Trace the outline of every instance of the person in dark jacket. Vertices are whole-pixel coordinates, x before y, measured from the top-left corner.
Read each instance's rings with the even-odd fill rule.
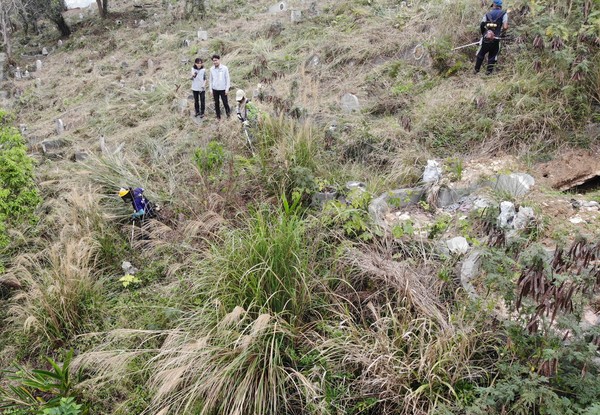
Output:
[[[488,55],[487,69],[485,73],[491,74],[494,69],[500,49],[500,38],[502,38],[508,28],[508,15],[502,8],[503,0],[493,0],[492,10],[485,14],[480,24],[480,28],[482,35],[480,47],[477,53],[474,72],[477,73],[479,72],[486,54]]]
[[[154,204],[145,198],[143,194],[144,190],[143,188],[134,188],[129,187],[119,189],[119,195],[125,203],[129,202],[133,205],[134,212],[131,217],[133,220],[140,219],[140,220],[152,218],[155,216],[155,208]]]

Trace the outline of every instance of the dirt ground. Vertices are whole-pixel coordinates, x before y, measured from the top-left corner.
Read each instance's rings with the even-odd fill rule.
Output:
[[[592,150],[574,149],[565,152],[550,162],[543,163],[536,167],[534,173],[537,182],[551,188],[563,191],[590,178],[600,175],[600,152]]]
[[[600,175],[600,152],[596,150],[572,149],[562,153],[550,161],[531,166],[526,166],[513,156],[498,157],[494,159],[470,160],[464,163],[462,179],[457,185],[462,186],[475,183],[483,177],[489,177],[501,173],[521,172],[530,174],[535,180],[535,184],[529,193],[522,198],[518,203],[532,206],[537,209],[545,241],[550,245],[554,243],[554,238],[558,237],[571,238],[577,235],[587,235],[593,238],[597,236],[600,229],[600,211],[598,207],[593,205],[598,193],[584,195],[564,192],[573,186],[579,185],[585,181]],[[587,202],[592,202],[592,207],[584,204]]]

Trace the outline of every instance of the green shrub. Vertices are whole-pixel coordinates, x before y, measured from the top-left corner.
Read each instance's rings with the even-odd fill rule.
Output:
[[[210,141],[205,148],[200,148],[195,151],[194,156],[196,164],[199,170],[204,173],[214,173],[214,171],[222,166],[226,157],[225,151],[221,143],[214,141]]]
[[[9,241],[6,231],[7,225],[14,225],[22,223],[35,221],[34,212],[41,200],[34,182],[34,172],[33,161],[27,154],[27,149],[23,139],[16,129],[10,126],[12,119],[7,113],[0,110],[0,248],[5,247]]]

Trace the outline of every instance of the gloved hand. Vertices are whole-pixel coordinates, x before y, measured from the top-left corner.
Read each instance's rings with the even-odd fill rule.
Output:
[[[133,219],[137,219],[141,217],[145,214],[145,210],[143,209],[141,209],[139,210],[133,214],[132,214],[131,218]]]
[[[242,123],[244,127],[248,127],[250,124],[248,120],[244,120]]]

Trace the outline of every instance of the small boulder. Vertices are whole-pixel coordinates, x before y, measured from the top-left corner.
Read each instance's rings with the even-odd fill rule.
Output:
[[[516,214],[513,221],[513,225],[515,230],[522,230],[527,228],[527,226],[535,220],[535,215],[533,209],[530,207],[521,207]]]
[[[40,143],[43,153],[48,155],[49,154],[55,153],[62,148],[67,144],[66,141],[62,140],[45,140]]]
[[[513,203],[508,201],[503,201],[500,205],[500,213],[497,219],[498,227],[505,229],[513,229],[513,222],[516,214],[515,207]]]
[[[125,274],[134,275],[139,271],[136,267],[134,267],[131,263],[127,261],[123,261],[122,264],[122,270],[123,270]]]
[[[83,162],[88,159],[89,155],[87,152],[83,151],[79,151],[75,152],[72,158],[73,161],[76,162]]]
[[[528,174],[522,173],[512,173],[508,175],[499,175],[496,180],[495,189],[502,192],[506,192],[515,197],[520,197],[526,194],[535,183],[535,179]]]
[[[462,255],[468,252],[469,248],[469,244],[465,238],[461,236],[459,236],[446,241],[447,249],[452,253]]]
[[[423,177],[423,183],[432,183],[436,182],[440,180],[442,174],[442,170],[439,164],[436,160],[428,160],[427,165],[424,170]]]
[[[469,297],[474,298],[477,296],[474,288],[472,284],[471,285],[471,280],[479,274],[481,265],[481,252],[477,250],[473,250],[469,255],[463,262],[461,268],[460,276],[461,284],[469,296]]]

